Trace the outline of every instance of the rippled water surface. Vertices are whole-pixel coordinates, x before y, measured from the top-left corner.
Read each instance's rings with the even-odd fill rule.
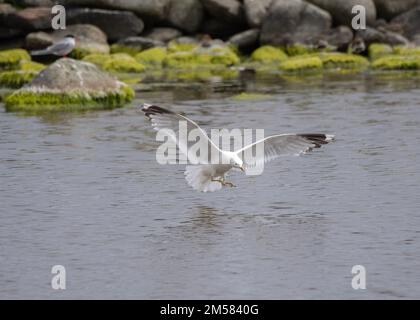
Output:
[[[394,79],[390,77],[355,76],[350,78],[316,78],[243,81],[230,83],[144,86],[133,106],[112,111],[50,116],[26,116],[0,111],[0,298],[270,298],[420,298],[420,88],[420,78]],[[263,128],[266,134],[288,132],[324,132],[336,134],[337,139],[334,143],[302,157],[285,158],[268,164],[263,175],[249,178],[238,173],[229,178],[239,187],[210,194],[196,193],[185,183],[182,166],[159,166],[155,159],[155,133],[136,106],[144,100],[184,112],[208,128]],[[67,273],[67,290],[58,292],[51,289],[51,267],[57,264],[65,265]],[[355,291],[351,286],[351,267],[362,264],[367,269],[367,289]],[[241,92],[268,94],[265,100],[243,101],[231,98]]]

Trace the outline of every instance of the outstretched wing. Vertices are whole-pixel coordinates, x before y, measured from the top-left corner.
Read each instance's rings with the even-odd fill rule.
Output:
[[[161,131],[175,142],[181,152],[186,156],[189,163],[196,164],[210,164],[211,156],[220,155],[221,151],[209,138],[204,130],[198,126],[195,122],[184,116],[158,106],[152,105],[144,105],[142,109],[146,116],[150,119],[153,129],[157,131]],[[197,142],[199,141],[202,148],[197,148]],[[191,139],[192,136],[195,140]]]
[[[281,134],[267,137],[236,151],[236,154],[242,159],[244,168],[247,169],[257,167],[262,165],[281,156],[288,155],[299,155],[308,152],[314,148],[318,148],[334,139],[334,135],[318,134]]]

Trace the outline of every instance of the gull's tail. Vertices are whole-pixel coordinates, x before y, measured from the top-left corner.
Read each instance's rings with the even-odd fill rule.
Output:
[[[216,181],[212,181],[212,177],[208,169],[205,165],[187,165],[185,172],[185,178],[187,182],[194,190],[202,192],[213,192],[222,189],[222,184]]]
[[[50,54],[50,51],[48,49],[45,49],[41,50],[34,50],[29,53],[33,56],[42,55],[46,55]]]

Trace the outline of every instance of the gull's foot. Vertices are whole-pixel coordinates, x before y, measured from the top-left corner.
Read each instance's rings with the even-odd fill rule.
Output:
[[[223,186],[227,186],[232,188],[237,186],[230,182],[225,182],[224,181]]]

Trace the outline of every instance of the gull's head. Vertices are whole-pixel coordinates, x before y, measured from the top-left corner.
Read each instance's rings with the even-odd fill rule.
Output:
[[[243,162],[242,160],[237,154],[233,153],[231,156],[230,163],[234,168],[237,168],[243,171],[245,171],[243,166]]]

